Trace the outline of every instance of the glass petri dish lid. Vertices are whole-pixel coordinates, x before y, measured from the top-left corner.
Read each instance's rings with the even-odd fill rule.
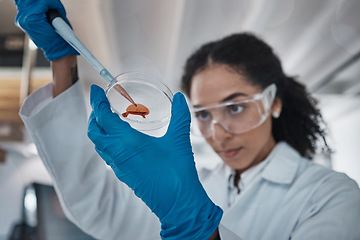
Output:
[[[110,103],[112,111],[118,115],[123,120],[129,123],[132,128],[149,135],[158,137],[165,134],[171,117],[171,110],[173,94],[169,88],[162,82],[160,78],[139,72],[126,72],[115,77],[109,84],[106,91],[106,95]],[[143,105],[150,111],[145,114],[132,114],[127,111],[129,106],[133,105],[116,90],[116,85],[123,87],[135,102],[137,104]]]

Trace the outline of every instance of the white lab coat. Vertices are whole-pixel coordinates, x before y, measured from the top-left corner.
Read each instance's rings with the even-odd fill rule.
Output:
[[[204,187],[211,199],[225,211],[220,226],[220,235],[223,240],[237,239],[252,240],[263,239],[274,240],[291,239],[295,240],[322,239],[331,240],[360,239],[360,191],[356,183],[344,174],[335,172],[315,164],[302,157],[286,143],[279,143],[269,156],[270,161],[253,182],[238,197],[229,208],[228,203],[228,167],[221,163],[214,171],[200,170],[199,176]],[[159,239],[160,224],[157,218],[146,206],[127,186],[120,182],[94,150],[94,146],[87,137],[87,114],[80,83],[79,82],[52,101],[52,86],[48,85],[33,93],[25,102],[20,112],[21,116],[37,147],[40,155],[52,178],[66,215],[83,230],[99,239],[110,240],[114,239],[131,240],[137,239],[144,240]]]

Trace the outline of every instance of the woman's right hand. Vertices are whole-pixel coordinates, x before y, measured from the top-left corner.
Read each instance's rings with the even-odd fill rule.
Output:
[[[66,18],[66,12],[60,0],[15,0],[18,11],[15,21],[16,25],[26,32],[38,48],[42,49],[47,59],[50,61],[56,60],[64,57],[68,55],[79,55],[79,53],[64,40],[63,40],[61,36],[56,33],[52,26],[48,23],[47,19],[46,14],[49,9],[54,9],[58,11],[66,22],[69,23],[69,22]]]

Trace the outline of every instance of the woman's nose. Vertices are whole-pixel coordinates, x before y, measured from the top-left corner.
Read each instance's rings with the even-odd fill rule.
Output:
[[[220,123],[216,122],[213,122],[211,128],[212,132],[212,136],[211,136],[214,141],[222,142],[223,141],[226,139],[230,138],[232,134],[225,129]]]

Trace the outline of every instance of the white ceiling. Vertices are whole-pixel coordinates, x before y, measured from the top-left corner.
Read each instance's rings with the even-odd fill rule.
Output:
[[[75,0],[63,0],[70,20],[77,35],[94,54],[114,75],[127,71],[143,71],[160,76],[174,92],[179,90],[179,81],[185,60],[196,48],[207,41],[214,40],[235,32],[252,31],[265,39],[275,50],[282,60],[284,68],[289,75],[299,75],[299,80],[312,89],[329,74],[360,51],[360,0],[195,0]],[[357,61],[328,85],[328,91],[355,94],[360,94],[360,61]],[[13,26],[16,9],[12,0],[0,0],[0,33],[20,31]],[[105,84],[85,60],[80,59],[80,75],[86,83],[96,82]]]

